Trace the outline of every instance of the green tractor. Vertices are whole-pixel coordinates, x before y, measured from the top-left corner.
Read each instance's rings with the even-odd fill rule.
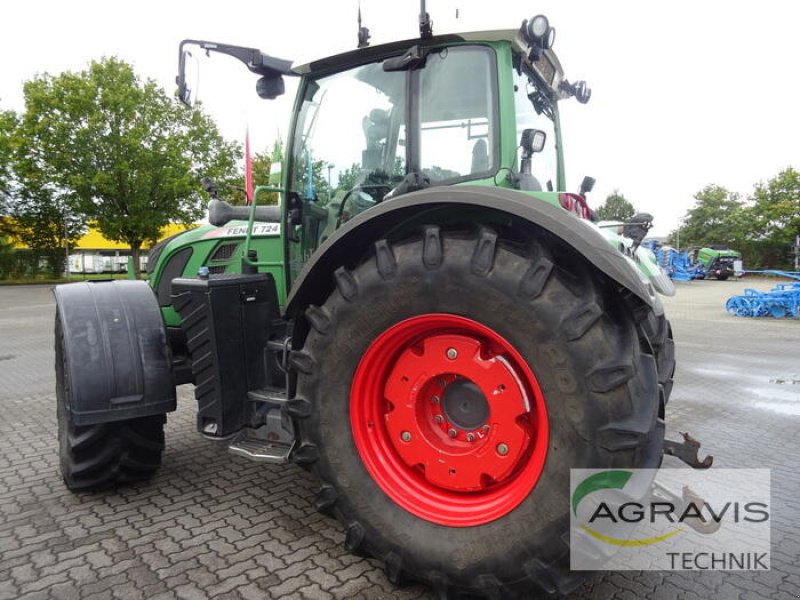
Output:
[[[696,258],[696,262],[702,264],[705,272],[706,277],[714,277],[719,280],[723,281],[736,274],[734,265],[735,261],[741,260],[741,253],[730,249],[725,246],[715,246],[705,247],[698,250]]]
[[[188,103],[192,96],[184,74],[189,46],[236,57],[258,76],[257,93],[266,100],[282,94],[286,76],[300,79],[276,206],[233,207],[214,197],[208,224],[159,243],[149,254],[150,282],[72,283],[56,287],[56,366],[61,470],[68,489],[84,490],[148,478],[161,466],[166,414],[176,409],[176,384],[194,383],[198,431],[209,439],[225,440],[233,453],[256,461],[300,464],[320,479],[316,508],[339,519],[346,529],[346,548],[381,560],[390,581],[417,580],[432,586],[441,596],[484,595],[495,597],[564,592],[580,580],[569,568],[569,485],[571,468],[657,468],[666,449],[664,411],[671,392],[675,362],[672,335],[659,294],[673,294],[671,282],[640,244],[651,218],[640,214],[618,232],[599,228],[585,198],[594,181],[587,177],[578,193],[567,190],[558,102],[590,99],[585,82],[569,83],[552,48],[554,30],[541,14],[512,30],[434,36],[423,6],[419,38],[370,47],[366,28],[360,28],[359,49],[298,67],[254,49],[189,39],[180,44],[179,96]],[[326,192],[311,167],[320,159],[331,166]]]

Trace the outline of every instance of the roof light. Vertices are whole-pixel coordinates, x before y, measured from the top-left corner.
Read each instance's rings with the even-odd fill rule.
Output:
[[[544,38],[550,28],[548,19],[543,15],[536,15],[528,24],[528,34],[531,40]]]
[[[538,15],[529,20],[523,21],[521,33],[529,45],[535,49],[546,50],[552,47],[555,37],[555,29],[549,25],[549,21],[545,15]]]

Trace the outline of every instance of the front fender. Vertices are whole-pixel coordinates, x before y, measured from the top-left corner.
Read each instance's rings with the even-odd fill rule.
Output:
[[[342,265],[353,265],[368,252],[372,244],[411,219],[419,220],[421,214],[448,206],[481,207],[525,220],[539,226],[571,246],[596,268],[652,308],[656,303],[654,290],[643,281],[637,269],[632,268],[624,256],[610,245],[604,236],[587,222],[560,208],[515,190],[478,186],[450,186],[431,188],[408,194],[381,204],[362,213],[335,232],[311,257],[295,281],[287,301],[286,316],[296,316],[310,304],[322,305],[334,286],[333,272]]]
[[[166,413],[176,409],[176,393],[171,370],[165,330],[156,298],[145,281],[116,280],[108,282],[79,282],[55,286],[56,309],[63,329],[63,340],[55,340],[62,345],[66,379],[69,385],[69,409],[74,424],[79,426],[118,421]]]

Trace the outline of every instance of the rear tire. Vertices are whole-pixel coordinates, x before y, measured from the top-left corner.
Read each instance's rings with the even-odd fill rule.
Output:
[[[165,414],[100,424],[79,426],[73,423],[70,412],[71,396],[61,320],[57,313],[55,324],[55,352],[56,390],[60,469],[67,488],[73,491],[100,489],[114,485],[139,481],[150,478],[160,467],[164,445],[164,432]]]
[[[483,227],[477,234],[446,233],[431,225],[420,236],[394,244],[380,239],[370,257],[352,271],[336,270],[336,289],[321,307],[310,306],[305,315],[310,329],[303,349],[292,354],[298,373],[296,407],[301,443],[293,458],[317,474],[322,484],[316,507],[337,517],[347,527],[346,549],[379,558],[393,584],[412,579],[430,584],[443,598],[468,594],[493,597],[529,596],[532,592],[565,593],[584,577],[569,570],[569,477],[571,468],[657,468],[664,448],[663,394],[653,348],[659,346],[671,382],[667,341],[651,339],[616,295],[573,251],[554,240],[524,248]],[[440,403],[424,395],[425,386],[445,383],[442,400],[455,381],[462,389],[470,367],[453,366],[448,375],[441,356],[415,369],[413,353],[423,353],[449,336],[465,338],[480,347],[473,355],[502,364],[497,377],[511,376],[529,397],[530,412],[512,418],[530,435],[513,471],[480,478],[481,487],[472,491],[452,462],[453,485],[446,478],[410,464],[401,444],[430,433],[428,421],[430,404]],[[451,450],[465,453],[465,466],[484,470],[486,455],[496,462],[501,440],[492,437],[502,409],[493,396],[502,385],[489,392],[481,385],[492,423],[481,455],[464,444],[467,429],[477,427],[486,406],[465,412]],[[407,363],[414,378],[419,374],[414,410],[419,418],[407,417],[408,431],[394,430],[400,403],[388,385],[395,386],[394,369]],[[476,500],[502,507],[486,517],[470,509]],[[447,461],[448,434],[430,437]],[[402,494],[407,484],[418,501],[414,506]],[[459,493],[468,516],[461,519]],[[662,335],[671,341],[666,320]]]

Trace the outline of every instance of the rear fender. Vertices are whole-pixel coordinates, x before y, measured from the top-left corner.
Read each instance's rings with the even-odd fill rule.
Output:
[[[63,329],[63,346],[66,374],[70,389],[70,414],[75,425],[87,425],[131,419],[174,411],[176,407],[176,394],[171,369],[165,329],[155,295],[146,282],[118,280],[107,282],[82,282],[56,286],[54,290],[56,305]]]
[[[509,217],[515,217],[534,224],[564,241],[607,277],[629,292],[643,304],[657,311],[660,307],[654,288],[630,260],[609,244],[605,236],[591,224],[560,208],[514,190],[477,186],[449,186],[428,189],[408,194],[383,203],[360,214],[338,230],[318,249],[307,263],[294,283],[287,302],[286,316],[297,316],[310,304],[322,304],[334,288],[334,271],[342,265],[352,267],[367,253],[374,242],[398,230],[412,221],[419,221],[427,213],[431,213],[431,222],[436,222],[432,213],[443,208],[464,207],[477,207]]]

